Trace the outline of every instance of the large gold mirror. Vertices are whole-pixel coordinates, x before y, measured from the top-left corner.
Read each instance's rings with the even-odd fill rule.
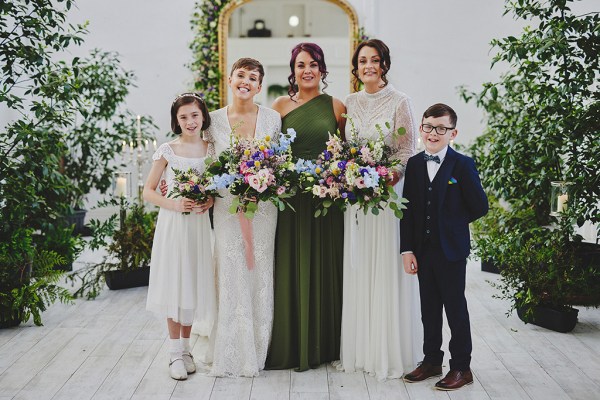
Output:
[[[222,107],[230,102],[231,96],[227,81],[231,67],[236,60],[242,57],[252,57],[264,64],[265,72],[261,93],[256,96],[255,101],[269,107],[276,97],[287,94],[289,69],[289,60],[292,47],[301,42],[315,42],[323,49],[329,73],[326,93],[343,100],[351,91],[351,55],[356,43],[358,28],[357,16],[351,5],[345,0],[233,0],[225,7],[219,17],[219,67],[222,77],[220,84],[220,101]]]

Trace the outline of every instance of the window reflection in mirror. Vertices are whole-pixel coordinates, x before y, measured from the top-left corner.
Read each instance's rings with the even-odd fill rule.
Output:
[[[289,65],[291,50],[296,44],[305,41],[315,42],[323,49],[329,73],[327,93],[343,100],[351,89],[350,61],[352,41],[356,31],[356,16],[350,6],[343,0],[251,0],[230,11],[226,22],[220,26],[222,36],[226,29],[227,39],[223,42],[225,48],[221,50],[223,74],[226,79],[234,62],[241,57],[254,57],[263,64],[265,69],[262,91],[256,96],[255,101],[269,107],[277,96],[287,95],[288,83],[287,78],[290,72]],[[230,90],[226,85],[221,85],[227,95],[222,97],[224,106],[230,102],[231,95]]]

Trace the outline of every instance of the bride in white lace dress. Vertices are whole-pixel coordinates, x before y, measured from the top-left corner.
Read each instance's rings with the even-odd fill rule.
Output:
[[[255,266],[249,270],[245,260],[245,250],[238,215],[228,212],[234,196],[223,190],[223,197],[215,199],[214,214],[215,247],[214,254],[216,265],[218,296],[218,309],[206,361],[212,361],[211,376],[257,376],[264,366],[271,335],[273,315],[273,279],[274,245],[277,210],[271,203],[261,202],[252,221]],[[229,85],[233,93],[233,104],[210,113],[211,125],[204,138],[209,142],[209,152],[217,155],[228,148],[233,126],[237,126],[235,135],[242,138],[263,138],[267,135],[278,137],[281,127],[281,119],[277,112],[253,103],[253,97],[260,91],[262,78],[264,74],[262,66],[258,61],[251,59],[242,59],[234,64],[229,80]]]
[[[400,378],[405,371],[409,372],[422,355],[420,348],[422,341],[417,278],[403,273],[400,251],[400,232],[399,221],[388,207],[378,215],[365,214],[355,206],[345,212],[342,330],[340,361],[334,364],[340,369],[349,372],[363,370],[379,380]],[[374,139],[379,135],[374,125],[379,124],[385,132],[385,123],[389,122],[393,131],[403,126],[407,133],[396,140],[388,136],[388,143],[395,151],[395,155],[405,166],[409,157],[415,153],[417,130],[410,98],[393,88],[384,77],[390,65],[389,49],[383,42],[375,39],[360,44],[352,57],[353,73],[364,85],[365,89],[346,98],[347,113],[352,120],[359,135],[365,138]],[[402,194],[404,170],[396,171],[392,182],[397,193]],[[351,135],[350,124],[346,123],[346,136]]]

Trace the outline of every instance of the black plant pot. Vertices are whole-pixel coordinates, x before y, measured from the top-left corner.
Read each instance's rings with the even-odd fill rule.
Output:
[[[4,307],[0,307],[0,329],[10,328],[17,326],[21,323],[21,312],[11,310]]]
[[[89,229],[84,226],[85,217],[88,210],[82,209],[75,209],[72,214],[67,216],[67,223],[74,226],[73,234],[77,234],[85,236],[84,233],[88,233]]]
[[[500,269],[496,263],[492,260],[482,260],[481,263],[481,270],[485,272],[488,272],[498,274],[500,273]]]
[[[109,271],[105,272],[105,281],[110,290],[116,290],[136,287],[147,286],[149,282],[150,267],[146,266],[126,271],[120,270]]]
[[[545,306],[539,305],[533,308],[532,316],[527,320],[525,317],[526,310],[522,307],[517,307],[517,313],[520,319],[526,323],[532,323],[538,326],[558,332],[565,333],[572,331],[577,323],[578,309],[570,307],[564,307],[561,309],[557,309]]]

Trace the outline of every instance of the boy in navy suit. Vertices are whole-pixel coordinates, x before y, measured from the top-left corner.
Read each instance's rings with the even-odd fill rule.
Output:
[[[411,157],[407,163],[403,196],[409,200],[401,224],[401,249],[405,273],[418,275],[422,318],[424,331],[423,360],[416,369],[403,377],[406,382],[416,382],[442,375],[443,352],[441,348],[442,342],[443,310],[444,308],[451,332],[450,348],[450,370],[446,376],[435,384],[435,388],[441,390],[455,390],[473,382],[470,364],[472,347],[469,317],[465,295],[466,260],[470,251],[469,223],[488,213],[488,202],[473,160],[449,148],[449,142],[457,136],[456,123],[458,117],[452,108],[444,104],[436,104],[425,110],[419,130],[426,150]]]

